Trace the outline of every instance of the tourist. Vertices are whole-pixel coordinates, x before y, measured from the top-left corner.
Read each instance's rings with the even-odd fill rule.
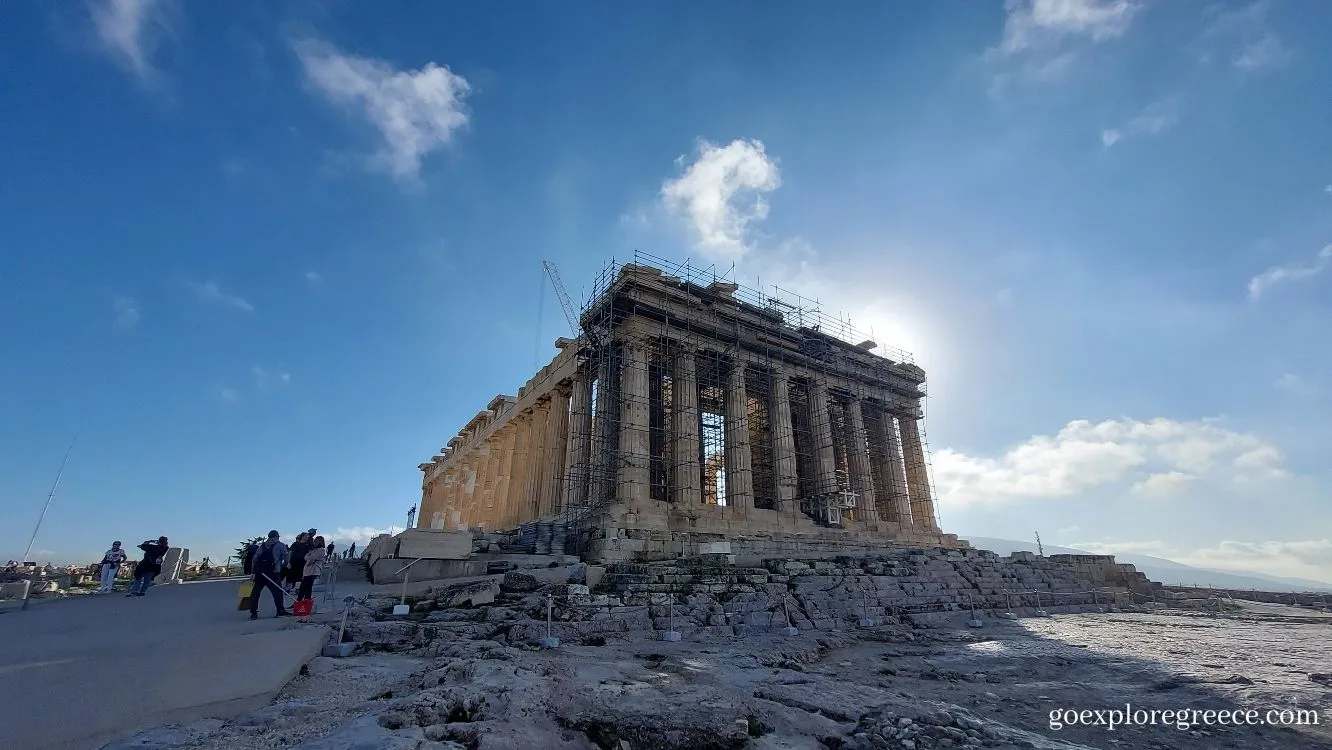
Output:
[[[163,560],[169,549],[169,544],[166,536],[161,536],[155,541],[149,540],[142,543],[137,547],[144,552],[144,558],[136,564],[133,583],[127,596],[145,596],[155,577],[160,573]]]
[[[304,567],[306,556],[311,550],[313,537],[308,536],[307,532],[302,532],[289,548],[290,557],[285,577],[281,580],[284,588],[293,592],[301,582],[304,574]]]
[[[346,553],[346,558],[351,559],[355,557],[357,543],[353,542],[350,546]]]
[[[306,556],[302,572],[303,574],[297,599],[302,600],[312,599],[312,591],[314,583],[320,574],[327,555],[324,538],[321,536],[314,539],[312,547]]]
[[[114,582],[120,566],[126,561],[127,555],[122,548],[122,541],[114,541],[111,548],[105,554],[101,562],[100,575],[101,585],[97,593],[104,594],[114,592]]]
[[[283,592],[276,580],[279,570],[287,565],[289,554],[287,546],[280,541],[279,531],[271,530],[265,542],[258,547],[253,562],[254,579],[250,599],[250,620],[258,619],[259,596],[264,589],[268,589],[271,593],[275,606],[277,617],[290,616],[283,603]]]

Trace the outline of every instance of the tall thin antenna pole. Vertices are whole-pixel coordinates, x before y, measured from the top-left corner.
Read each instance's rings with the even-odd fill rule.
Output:
[[[541,342],[543,334],[542,327],[544,308],[544,292],[546,284],[546,272],[543,265],[539,279],[539,285],[537,307],[537,322],[533,353],[533,364],[532,369],[534,373],[541,368],[540,358]]]
[[[50,506],[77,439],[77,433],[70,444],[65,455],[52,487],[47,498],[23,557],[19,563],[23,563],[28,561],[38,533]]]

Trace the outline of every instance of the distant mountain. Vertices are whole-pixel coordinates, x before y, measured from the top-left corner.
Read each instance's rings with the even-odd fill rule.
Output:
[[[1171,585],[1192,585],[1239,589],[1253,589],[1277,592],[1306,591],[1310,590],[1332,592],[1332,584],[1308,579],[1278,577],[1251,571],[1230,572],[1196,567],[1149,555],[1125,553],[1114,555],[1118,562],[1131,564],[1153,581]],[[1038,552],[1035,541],[1029,542],[983,537],[962,537],[977,548],[988,549],[1005,556],[1017,551]],[[1052,545],[1044,545],[1044,554],[1096,554],[1087,551]]]

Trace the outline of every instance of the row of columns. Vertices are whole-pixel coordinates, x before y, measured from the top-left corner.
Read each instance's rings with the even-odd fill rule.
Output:
[[[520,523],[558,513],[563,506],[563,475],[570,438],[570,403],[574,390],[567,384],[561,384],[509,419],[482,442],[469,448],[459,447],[463,452],[451,467],[427,486],[420,516],[420,525],[444,529],[480,527],[499,529],[512,528]]]
[[[882,515],[902,525],[938,531],[917,420],[881,412],[875,425],[880,434],[871,442],[861,399],[851,398],[845,404],[849,476],[852,490],[858,494],[858,520],[874,522]],[[632,340],[621,347],[618,436],[611,436],[602,430],[603,445],[618,445],[619,464],[614,474],[616,499],[635,507],[648,501],[650,476],[648,349]],[[672,376],[672,432],[675,441],[671,500],[682,505],[702,502],[696,348],[684,344],[675,352]],[[734,359],[727,379],[724,418],[726,505],[739,509],[753,508],[754,494],[745,362]],[[773,459],[779,512],[798,499],[798,472],[790,398],[790,375],[779,371],[773,379],[772,407]],[[815,473],[814,494],[832,497],[839,489],[830,393],[825,383],[813,379],[808,386]],[[573,476],[583,476],[580,467],[597,460],[587,454],[580,436],[576,454],[571,451],[567,459]],[[888,464],[881,475],[889,477],[889,487],[875,488],[872,465],[876,461]],[[571,486],[570,505],[584,497],[582,480]],[[609,389],[600,388],[598,414],[609,408]],[[603,384],[614,370],[606,366],[600,373]],[[885,447],[874,456],[871,451],[872,442]],[[592,470],[608,479],[609,472]],[[598,420],[613,427],[612,419]]]
[[[596,394],[586,366],[510,419],[478,445],[455,448],[467,452],[427,487],[420,523],[438,528],[484,527],[503,529],[596,501],[613,499],[642,510],[650,500],[651,470],[648,348],[632,340],[621,347],[618,363],[609,356],[601,357]],[[857,520],[872,522],[881,519],[938,532],[918,421],[877,410],[875,420],[866,420],[865,403],[853,397],[842,404],[850,488],[857,496]],[[683,506],[701,503],[703,498],[696,348],[681,346],[671,373],[673,456],[670,499]],[[742,512],[755,504],[745,362],[734,360],[727,378],[724,418],[726,504]],[[772,459],[778,512],[793,509],[801,490],[792,416],[790,374],[774,372],[771,395]],[[813,477],[808,484],[815,496],[834,497],[839,491],[831,394],[826,384],[816,379],[808,384]],[[619,374],[618,388],[604,387]]]

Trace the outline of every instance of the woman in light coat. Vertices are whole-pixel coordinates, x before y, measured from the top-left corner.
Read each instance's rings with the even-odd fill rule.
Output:
[[[312,598],[312,590],[315,581],[319,576],[327,555],[324,537],[318,536],[313,541],[313,546],[306,556],[297,600],[307,600]]]

